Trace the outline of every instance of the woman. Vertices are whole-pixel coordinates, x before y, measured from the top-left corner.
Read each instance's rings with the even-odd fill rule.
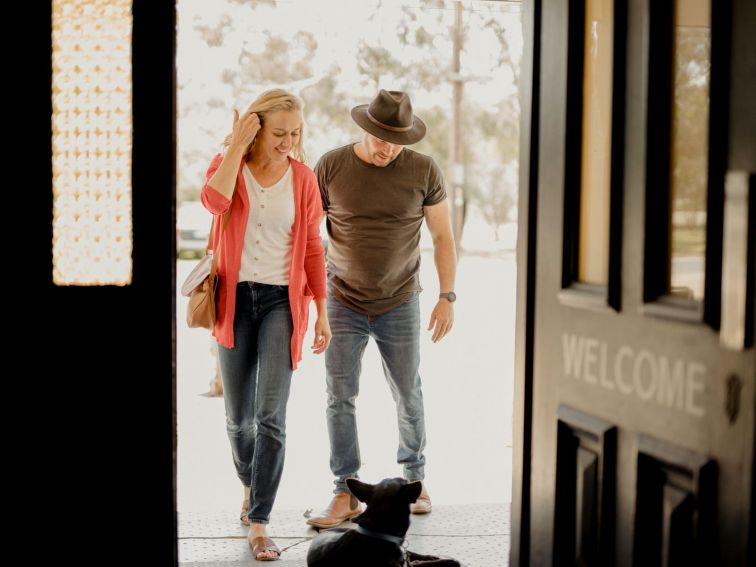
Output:
[[[312,171],[304,164],[302,103],[297,97],[278,88],[261,94],[241,117],[235,109],[232,131],[224,142],[225,150],[211,162],[201,197],[204,206],[215,215],[213,234],[214,249],[219,250],[218,263],[217,319],[213,333],[218,342],[228,431],[234,463],[245,493],[240,521],[249,527],[248,539],[255,559],[268,561],[280,558],[280,552],[266,531],[283,468],[285,447],[285,415],[292,373],[301,358],[302,342],[307,326],[309,303],[314,295],[317,311],[312,352],[323,354],[332,338],[326,308],[325,260],[319,232],[322,208],[317,181]]]

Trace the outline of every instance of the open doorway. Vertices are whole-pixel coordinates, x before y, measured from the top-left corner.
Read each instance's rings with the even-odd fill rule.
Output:
[[[515,247],[518,174],[519,104],[517,90],[522,43],[519,2],[459,2],[440,0],[366,0],[358,2],[319,1],[316,8],[308,1],[222,1],[178,0],[177,72],[178,132],[178,284],[192,267],[212,218],[195,211],[208,163],[230,130],[233,108],[243,109],[263,90],[280,86],[304,98],[306,128],[305,147],[311,168],[325,151],[358,139],[361,133],[348,114],[353,106],[370,101],[380,87],[409,91],[415,111],[428,125],[428,135],[412,149],[432,156],[444,171],[459,251],[454,331],[441,343],[432,344],[429,333],[422,332],[421,364],[428,436],[426,478],[436,507],[507,506],[511,499],[512,408],[516,269]],[[177,296],[177,416],[178,438],[177,495],[180,549],[185,559],[190,546],[181,540],[183,518],[222,518],[243,537],[244,530],[234,523],[241,493],[231,460],[222,399],[206,396],[216,371],[209,332],[185,327],[185,297]],[[306,353],[293,379],[288,411],[286,464],[274,511],[303,511],[326,504],[332,489],[325,411],[325,372],[322,358]],[[370,342],[364,356],[357,413],[363,466],[359,475],[369,483],[402,474],[395,461],[397,430],[394,407],[374,343]],[[424,229],[421,241],[421,320],[426,325],[438,291],[429,233]],[[202,520],[191,536],[202,537]]]

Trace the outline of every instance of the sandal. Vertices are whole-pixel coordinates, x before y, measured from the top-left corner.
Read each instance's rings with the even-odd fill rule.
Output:
[[[250,546],[255,560],[260,561],[274,561],[280,559],[281,552],[272,539],[268,537],[259,536],[251,539],[250,542]],[[261,557],[259,556],[266,552],[272,552],[276,555],[272,557]]]
[[[250,524],[248,516],[249,508],[249,499],[243,500],[239,519],[242,525],[249,526]]]

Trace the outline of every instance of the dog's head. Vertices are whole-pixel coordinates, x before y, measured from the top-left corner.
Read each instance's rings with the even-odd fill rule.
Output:
[[[347,479],[347,485],[352,494],[367,505],[366,509],[356,522],[368,529],[403,537],[409,528],[410,504],[416,501],[422,490],[422,485],[421,481],[409,482],[401,478],[382,479],[378,484],[373,485],[354,479]]]

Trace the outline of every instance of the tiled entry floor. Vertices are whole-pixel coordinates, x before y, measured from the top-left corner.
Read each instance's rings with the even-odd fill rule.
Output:
[[[510,504],[477,504],[456,506],[434,506],[433,512],[424,516],[413,516],[407,539],[411,551],[455,558],[465,567],[503,567],[507,566],[510,541]],[[235,521],[233,514],[189,514],[179,514],[179,562],[182,567],[228,567],[255,564],[246,540],[247,529]],[[273,511],[270,533],[282,551],[281,560],[273,564],[283,567],[306,567],[306,556],[310,540],[318,533],[306,525],[302,511]]]

